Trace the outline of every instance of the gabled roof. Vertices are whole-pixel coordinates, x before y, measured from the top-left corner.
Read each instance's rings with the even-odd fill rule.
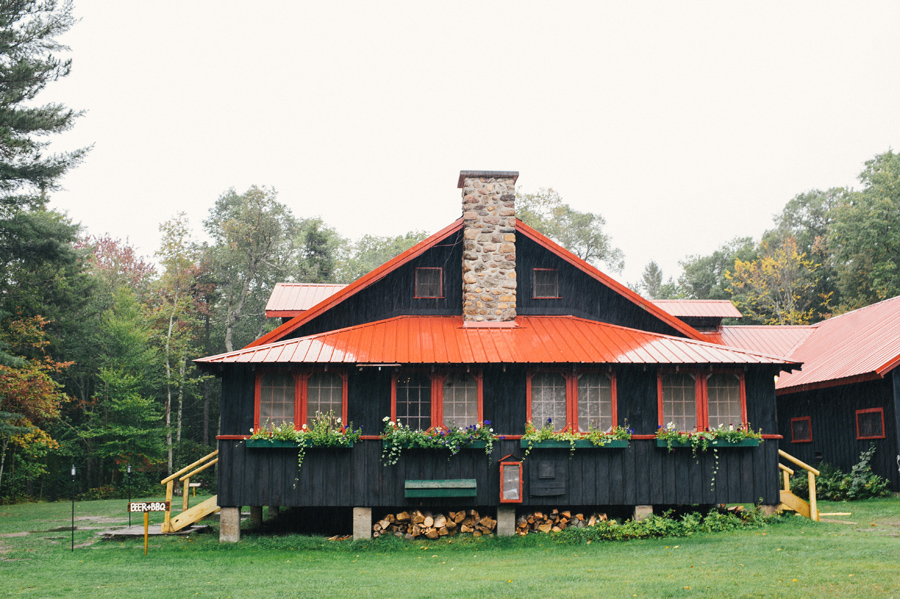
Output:
[[[401,316],[389,319],[264,345],[260,345],[197,360],[202,365],[210,366],[227,363],[272,364],[343,364],[366,365],[421,364],[494,364],[513,363],[536,364],[621,364],[722,365],[771,364],[789,370],[800,366],[789,360],[693,340],[647,332],[570,316],[519,316],[514,326],[464,327],[462,316]]]
[[[785,325],[781,326],[767,325],[740,325],[736,326],[722,326],[716,332],[705,333],[706,338],[711,342],[733,347],[741,348],[773,356],[791,356],[793,350],[815,331],[815,325]]]
[[[651,302],[670,314],[679,318],[691,317],[698,318],[741,318],[742,315],[730,300],[706,300],[684,299],[659,299]]]
[[[804,370],[780,377],[776,385],[778,394],[784,394],[866,380],[874,380],[883,377],[900,363],[900,296],[829,319],[812,326],[815,330],[795,348],[789,357],[804,363]]]
[[[461,218],[347,286],[308,310],[247,345],[248,348],[264,345],[278,341],[333,307],[380,280],[404,264],[420,255],[450,235],[463,230],[463,219]],[[639,306],[687,337],[696,340],[704,340],[703,336],[696,330],[608,276],[562,247],[534,229],[517,220],[515,230],[554,253],[588,275]]]
[[[293,317],[310,308],[347,286],[346,284],[283,283],[277,283],[267,303],[265,310],[267,317]]]

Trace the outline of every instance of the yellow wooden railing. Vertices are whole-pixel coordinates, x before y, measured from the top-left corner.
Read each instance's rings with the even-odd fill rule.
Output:
[[[169,507],[165,513],[165,517],[161,532],[166,533],[174,532],[218,510],[217,501],[217,496],[210,498],[193,508],[189,509],[190,478],[216,464],[218,460],[218,449],[191,464],[174,473],[160,482],[166,486],[166,501]],[[171,514],[174,485],[176,479],[183,484],[182,495],[182,513],[173,518]]]
[[[779,449],[778,453],[780,457],[807,471],[809,492],[809,503],[803,500],[792,493],[790,489],[790,477],[795,471],[779,462],[779,468],[782,472],[783,488],[780,493],[781,503],[778,509],[790,509],[815,521],[819,521],[819,512],[817,508],[815,477],[819,475],[819,471],[784,451]]]

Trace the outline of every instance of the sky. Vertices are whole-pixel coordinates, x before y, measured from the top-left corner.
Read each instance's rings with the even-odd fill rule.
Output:
[[[74,0],[78,23],[59,40],[70,47],[72,75],[50,85],[37,99],[85,111],[72,130],[54,138],[51,150],[94,146],[84,163],[68,173],[50,202],[92,234],[124,239],[150,258],[160,245],[159,225],[184,210],[197,235],[217,198],[231,187],[240,193],[253,185],[272,187],[297,217],[320,216],[343,236],[396,235],[412,230],[438,231],[461,215],[459,170],[516,170],[520,192],[553,187],[574,209],[602,214],[613,244],[625,253],[625,270],[614,278],[635,283],[650,259],[676,279],[685,256],[708,254],[738,235],[759,238],[791,197],[814,188],[855,187],[864,162],[900,143],[900,2],[667,2],[322,1]]]

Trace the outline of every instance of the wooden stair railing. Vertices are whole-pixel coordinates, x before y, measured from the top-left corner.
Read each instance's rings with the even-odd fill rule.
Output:
[[[809,502],[804,501],[790,490],[790,476],[794,474],[794,470],[780,463],[779,464],[783,479],[783,488],[780,492],[780,499],[779,510],[788,509],[815,521],[819,521],[819,512],[817,508],[815,478],[820,472],[798,459],[779,449],[778,453],[780,457],[807,471],[809,492]]]
[[[218,463],[218,449],[166,478],[160,482],[166,486],[166,501],[169,507],[165,513],[165,518],[161,528],[163,533],[173,533],[219,510],[216,495],[189,509],[189,493],[191,477]],[[173,518],[171,512],[175,478],[183,483],[182,498],[182,512]]]

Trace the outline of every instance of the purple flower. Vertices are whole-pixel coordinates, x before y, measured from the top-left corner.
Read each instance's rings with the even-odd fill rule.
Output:
[[[490,426],[491,422],[492,421],[486,420],[484,422],[485,427],[486,426]]]

